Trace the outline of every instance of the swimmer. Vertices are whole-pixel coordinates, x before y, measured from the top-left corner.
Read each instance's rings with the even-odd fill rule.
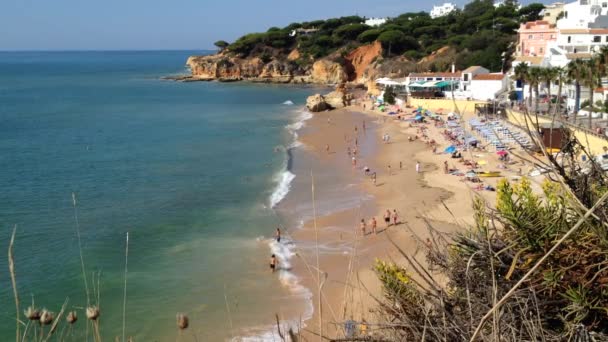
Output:
[[[274,271],[278,269],[278,264],[279,264],[278,260],[275,255],[276,254],[272,254],[270,261],[270,268],[272,272],[276,272]]]
[[[281,231],[279,227],[277,227],[275,234],[276,241],[279,243],[280,243],[281,237]]]

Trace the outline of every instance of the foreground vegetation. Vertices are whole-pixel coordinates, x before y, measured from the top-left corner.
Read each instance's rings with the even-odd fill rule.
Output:
[[[479,199],[474,201],[475,224],[460,234],[449,236],[437,232],[429,225],[430,238],[425,241],[427,267],[414,257],[402,252],[408,263],[407,267],[379,261],[375,268],[384,289],[384,299],[380,303],[380,314],[385,318],[384,329],[377,335],[389,340],[428,341],[465,341],[469,340],[504,341],[577,341],[608,340],[608,235],[605,230],[608,223],[608,191],[605,174],[594,162],[578,163],[580,154],[586,154],[582,144],[567,131],[562,150],[564,156],[559,161],[549,155],[549,163],[539,162],[555,171],[542,186],[542,195],[534,194],[530,181],[523,179],[514,185],[503,179],[497,188],[497,205],[492,209]]]
[[[518,9],[515,1],[506,1],[502,6],[495,8],[492,0],[476,0],[467,4],[463,10],[457,10],[444,17],[432,19],[427,12],[406,13],[391,19],[381,26],[371,27],[364,24],[365,18],[353,16],[291,24],[283,28],[273,27],[263,33],[253,33],[245,35],[230,44],[225,41],[216,41],[216,46],[228,53],[244,57],[260,56],[264,59],[283,58],[296,47],[300,53],[299,64],[308,64],[315,59],[329,56],[335,53],[343,55],[362,44],[378,41],[383,45],[386,57],[394,57],[401,56],[413,61],[421,59],[446,46],[452,47],[456,52],[455,63],[460,70],[472,65],[480,65],[494,71],[499,71],[505,68],[513,51],[516,32],[520,23],[538,19],[542,4],[533,3]],[[450,68],[446,61],[431,65],[431,69],[444,70]]]

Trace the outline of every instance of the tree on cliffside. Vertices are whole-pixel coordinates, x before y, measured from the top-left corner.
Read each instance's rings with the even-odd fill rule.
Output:
[[[229,46],[229,43],[223,40],[219,40],[214,43],[214,45],[220,49],[221,52]]]
[[[395,92],[393,87],[391,86],[387,86],[384,91],[383,100],[385,104],[395,105]]]

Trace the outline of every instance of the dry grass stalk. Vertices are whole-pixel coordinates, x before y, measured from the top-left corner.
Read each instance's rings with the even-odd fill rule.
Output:
[[[126,312],[127,290],[127,284],[128,266],[129,234],[127,231],[126,235],[125,258],[124,284],[123,297],[123,309],[122,316],[123,314],[122,327],[122,342],[125,342],[126,324]]]
[[[323,335],[323,319],[322,296],[322,288],[324,284],[325,280],[321,281],[321,276],[319,256],[319,246],[318,248],[319,241],[316,214],[315,195],[314,176],[311,169],[311,192],[312,196],[313,218],[313,222],[315,233],[316,262],[317,277],[318,293],[318,300],[319,318],[318,322],[319,326],[319,334],[320,340],[322,340],[321,336]]]
[[[17,226],[15,224],[11,237],[8,252],[9,271],[10,271],[12,285],[16,311],[16,342],[19,342],[21,336],[20,331],[20,323],[21,325],[20,316],[20,308],[18,292],[16,282],[15,267],[14,263],[13,250],[14,242]]]
[[[85,265],[84,260],[82,249],[82,245],[81,238],[79,221],[78,217],[77,204],[75,193],[72,193],[73,206],[74,210],[74,216],[78,243],[79,253],[81,264],[81,270],[83,278],[86,297],[88,307],[90,304],[90,298],[88,285],[86,277]]]

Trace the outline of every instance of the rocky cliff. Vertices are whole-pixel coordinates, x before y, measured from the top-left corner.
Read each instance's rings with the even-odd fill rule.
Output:
[[[381,54],[382,50],[379,42],[359,47],[348,54],[343,58],[339,58],[339,54],[323,59],[317,60],[305,67],[295,62],[300,56],[296,48],[285,58],[273,57],[266,61],[259,57],[242,58],[220,53],[207,56],[191,56],[186,63],[191,71],[191,76],[180,78],[185,81],[238,81],[243,80],[257,82],[290,83],[338,84],[348,82],[363,84],[368,81],[372,64]]]

